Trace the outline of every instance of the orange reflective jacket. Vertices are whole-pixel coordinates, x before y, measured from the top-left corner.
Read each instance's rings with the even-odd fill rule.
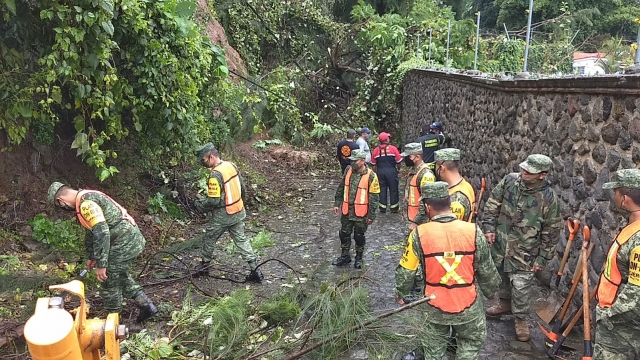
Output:
[[[354,204],[355,215],[358,217],[364,217],[368,214],[369,198],[369,178],[372,170],[367,168],[367,172],[360,179],[353,204]],[[349,206],[350,182],[353,171],[350,166],[344,178],[344,191],[342,209],[342,214],[346,216],[349,212]]]
[[[475,241],[476,237],[476,225],[457,220],[446,223],[434,221],[420,225],[417,228],[425,261],[425,292],[427,296],[434,294],[436,298],[428,303],[446,313],[454,314],[462,312],[473,304],[477,297],[477,291],[474,282],[475,276],[474,263],[476,247]]]
[[[469,200],[471,204],[471,210],[469,214],[465,214],[465,216],[468,216],[468,222],[471,222],[472,218],[471,213],[472,215],[475,207],[475,193],[473,187],[465,180],[467,179],[462,179],[462,181],[453,187],[449,188],[449,194],[452,195],[457,192],[460,192],[466,196]],[[463,218],[458,220],[464,220]]]
[[[83,196],[87,194],[98,194],[103,196],[112,202],[120,211],[122,216],[122,220],[126,220],[133,225],[136,226],[135,220],[128,214],[127,210],[107,195],[99,191],[91,190],[80,190],[76,197],[76,214],[80,224],[86,229],[91,230],[92,226],[82,217],[80,209],[81,204],[83,200]]]
[[[615,301],[622,281],[622,277],[617,264],[617,256],[619,248],[623,245],[628,242],[633,235],[640,231],[640,221],[635,221],[624,228],[616,238],[610,247],[599,282],[596,297],[601,308],[610,308]],[[637,269],[633,269],[629,269],[637,272]]]
[[[216,171],[222,175],[225,198],[225,209],[228,215],[232,215],[241,212],[244,206],[241,194],[241,183],[236,169],[234,165],[227,161],[223,161],[213,168],[211,172]]]
[[[419,211],[420,206],[420,194],[418,180],[419,175],[424,172],[428,168],[428,164],[423,162],[417,169],[416,174],[412,178],[409,184],[408,196],[407,203],[407,213],[409,221],[413,221],[417,215]]]

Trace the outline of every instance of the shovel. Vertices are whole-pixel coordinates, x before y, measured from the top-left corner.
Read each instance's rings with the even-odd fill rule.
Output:
[[[567,223],[569,231],[569,236],[560,265],[555,282],[556,289],[560,282],[566,263],[568,259],[571,246],[575,237],[579,230],[579,220],[573,220],[567,219]]]
[[[549,300],[537,310],[537,314],[542,320],[548,324],[552,324],[562,314],[561,321],[567,313],[565,307],[568,308],[568,303],[571,299],[579,281],[582,271],[581,265],[582,254],[580,254],[572,281],[572,286],[569,291],[568,298],[563,301],[553,293]],[[591,244],[587,253],[587,256],[591,256],[590,255],[594,246],[595,245]]]
[[[594,244],[589,244],[589,249],[582,251],[580,258],[577,264],[578,265],[573,279],[572,286],[566,299],[565,300],[561,309],[557,316],[553,316],[548,322],[549,324],[553,323],[552,327],[552,331],[548,331],[538,322],[538,326],[547,339],[544,344],[548,347],[551,347],[558,342],[559,336],[562,332],[562,323],[570,305],[571,300],[574,295],[581,276],[584,276],[582,263],[588,259],[594,247]],[[554,312],[552,312],[544,308],[537,311],[537,315],[543,320],[546,321],[545,317]],[[573,349],[568,346],[562,345],[563,349]]]
[[[590,317],[591,313],[589,304],[591,299],[596,295],[596,287],[589,295],[588,272],[588,255],[582,257],[582,261],[581,265],[582,269],[583,295],[583,305],[576,313],[559,338],[548,351],[548,355],[554,358],[565,359],[557,354],[562,347],[564,341],[572,329],[580,318],[580,317],[584,317],[584,351],[583,360],[588,360],[592,359],[593,353],[593,345],[591,339]],[[583,229],[583,235],[584,239],[582,247],[582,253],[584,256],[587,251],[587,245],[590,241],[590,230],[586,225]]]
[[[551,347],[548,351],[548,355],[554,358],[564,359],[564,357],[557,355],[559,351],[568,349],[572,350],[576,350],[563,345],[564,341],[571,331],[575,325],[584,314],[584,303],[574,315],[571,320],[566,326],[562,333],[557,340]],[[590,300],[594,298],[596,294],[596,289],[594,289],[589,296]]]

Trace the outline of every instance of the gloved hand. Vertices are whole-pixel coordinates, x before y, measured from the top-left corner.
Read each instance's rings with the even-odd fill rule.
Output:
[[[204,213],[204,209],[201,202],[196,199],[192,199],[191,201],[190,199],[190,206],[195,209],[198,213]]]

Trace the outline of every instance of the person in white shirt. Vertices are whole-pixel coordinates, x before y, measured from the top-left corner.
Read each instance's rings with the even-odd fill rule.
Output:
[[[371,131],[366,127],[362,127],[361,131],[361,135],[356,142],[358,145],[360,149],[364,151],[366,155],[366,160],[365,158],[366,163],[371,163],[371,152],[369,147],[367,141],[371,134]]]

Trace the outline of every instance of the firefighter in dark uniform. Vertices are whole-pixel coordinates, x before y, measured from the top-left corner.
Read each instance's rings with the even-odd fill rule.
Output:
[[[388,207],[390,212],[395,213],[399,213],[399,190],[398,169],[403,159],[398,149],[393,145],[389,144],[390,133],[382,132],[379,136],[380,145],[373,150],[371,163],[378,177],[381,189],[379,207],[380,213],[385,213]],[[387,191],[391,202],[387,203]]]
[[[450,137],[442,133],[443,124],[439,122],[435,122],[427,127],[430,129],[423,135],[419,137],[416,141],[422,145],[422,160],[428,165],[430,170],[435,171],[434,152],[445,146],[443,145],[452,143]],[[423,132],[427,131],[426,124],[423,128]]]

